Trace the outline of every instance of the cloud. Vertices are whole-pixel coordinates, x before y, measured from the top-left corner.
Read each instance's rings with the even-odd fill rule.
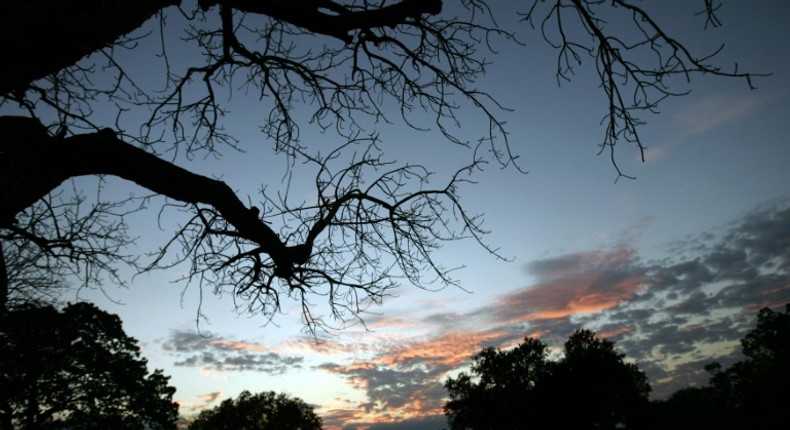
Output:
[[[617,249],[610,251],[579,252],[531,262],[526,267],[528,272],[539,279],[537,283],[505,295],[498,302],[489,317],[501,324],[510,324],[540,319],[559,319],[581,313],[597,312],[614,307],[631,297],[641,289],[646,278],[641,268],[635,265],[635,252],[630,249]]]
[[[211,393],[207,393],[196,396],[198,398],[202,400],[207,404],[209,404],[220,398],[222,393],[220,392],[209,392]]]
[[[196,412],[201,410],[206,409],[214,402],[222,396],[222,393],[218,391],[201,394],[195,396],[200,402],[178,401],[177,402],[180,406],[188,409],[192,412]]]
[[[289,370],[301,368],[303,360],[301,356],[282,355],[261,344],[243,342],[229,339],[206,337],[192,331],[185,331],[173,330],[169,338],[162,343],[162,348],[184,358],[174,363],[176,366],[197,367],[207,370],[224,371],[247,371],[262,372],[275,375],[282,374]]]
[[[703,99],[686,107],[677,116],[677,120],[685,133],[694,134],[707,132],[723,124],[748,116],[759,107],[770,100],[771,96],[763,95],[751,95],[718,94]]]
[[[510,334],[493,331],[481,332],[445,332],[437,336],[384,343],[372,357],[342,364],[328,362],[317,366],[318,369],[342,376],[354,388],[364,392],[369,403],[359,405],[353,413],[353,422],[336,410],[324,417],[327,425],[341,425],[354,422],[358,425],[345,428],[364,428],[373,423],[388,422],[392,423],[421,418],[427,415],[441,414],[445,393],[443,382],[449,373],[466,364],[471,356],[487,344],[499,344],[501,336]]]
[[[655,391],[659,394],[666,394],[689,383],[704,384],[708,376],[699,369],[712,360],[734,361],[739,355],[738,340],[755,325],[757,311],[764,307],[778,307],[790,301],[790,200],[780,200],[759,206],[718,231],[704,233],[668,244],[666,258],[654,261],[637,263],[632,270],[646,274],[642,282],[646,287],[618,306],[594,314],[576,316],[577,323],[608,331],[621,326],[629,330],[617,338],[617,345],[647,369]]]
[[[423,417],[410,419],[397,422],[387,423],[366,423],[348,426],[344,427],[343,430],[355,430],[363,428],[369,430],[434,430],[446,427],[446,417],[443,415],[430,415]]]
[[[429,368],[439,375],[459,367],[467,362],[471,354],[485,346],[500,343],[502,338],[511,335],[506,331],[497,332],[496,330],[479,332],[473,331],[444,333],[437,336],[421,340],[402,342],[386,351],[377,358],[377,362],[388,366],[404,368],[415,367]]]
[[[378,413],[386,413],[392,415],[412,416],[423,413],[427,410],[435,410],[441,407],[439,400],[443,389],[434,369],[414,367],[404,368],[395,368],[379,364],[373,361],[358,361],[348,366],[341,366],[331,363],[322,364],[317,368],[345,376],[351,385],[366,392],[368,399],[372,402],[368,408]]]
[[[508,349],[526,336],[539,336],[551,345],[560,346],[575,329],[587,328],[615,341],[616,346],[648,374],[655,396],[665,396],[684,386],[706,384],[708,376],[702,367],[715,359],[725,365],[739,359],[739,341],[755,324],[757,311],[764,306],[777,307],[790,301],[790,199],[763,204],[721,228],[667,244],[664,258],[647,261],[639,256],[633,244],[640,238],[629,230],[613,246],[593,251],[577,251],[529,262],[524,269],[534,282],[464,313],[430,313],[421,308],[404,320],[433,327],[433,335],[414,338],[387,339],[365,350],[365,357],[341,363],[323,363],[319,368],[345,378],[351,386],[363,391],[369,401],[351,410],[335,410],[326,424],[351,429],[419,429],[422,417],[440,415],[444,397],[443,380],[466,367],[472,356],[488,345]],[[348,346],[337,346],[333,350],[349,352]],[[392,320],[400,328],[404,318]]]

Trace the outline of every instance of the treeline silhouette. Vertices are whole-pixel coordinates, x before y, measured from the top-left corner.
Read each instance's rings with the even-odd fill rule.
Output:
[[[142,357],[138,341],[125,333],[118,315],[108,313],[89,303],[82,302],[67,305],[59,309],[53,306],[29,303],[0,310],[0,430],[83,430],[104,429],[145,430],[175,430],[178,417],[178,404],[172,400],[176,388],[169,385],[169,378],[159,369],[149,372],[146,359]]]
[[[201,411],[199,415],[187,420],[184,427],[189,430],[262,430],[266,429],[289,430],[322,430],[322,419],[314,413],[313,407],[300,399],[273,392],[264,392],[253,394],[245,390],[236,399],[226,399],[214,408]]]
[[[444,408],[450,430],[537,429],[735,429],[778,428],[787,421],[787,409],[790,404],[790,304],[782,312],[764,308],[758,314],[756,327],[741,340],[744,359],[726,368],[715,362],[704,367],[711,374],[708,385],[681,389],[666,399],[649,401],[650,387],[646,374],[614,349],[614,343],[588,330],[578,330],[564,343],[564,354],[553,359],[545,342],[531,337],[510,350],[486,348],[474,356],[470,372],[448,379],[445,384],[449,398]],[[175,389],[167,385],[169,378],[157,370],[149,374],[136,340],[124,334],[119,318],[84,302],[58,310],[51,306],[24,305],[0,313],[0,429],[96,429],[103,428],[176,429],[177,406],[172,400]],[[247,391],[177,425],[192,430],[322,429],[322,421],[303,400],[272,392],[253,394]]]
[[[29,303],[0,310],[0,430],[174,430],[178,428],[192,430],[321,430],[322,422],[311,406],[300,399],[272,392],[253,394],[244,390],[236,399],[227,399],[193,417],[179,417],[179,405],[172,400],[176,389],[168,384],[169,378],[160,370],[148,371],[146,359],[142,357],[137,340],[124,332],[120,318],[89,303],[66,304],[61,310],[51,305]]]
[[[444,408],[450,430],[538,429],[731,429],[775,428],[788,421],[787,409],[790,405],[790,304],[786,304],[784,312],[763,308],[757,316],[757,326],[741,340],[744,359],[725,369],[716,361],[704,367],[711,374],[707,386],[683,388],[664,400],[647,400],[651,388],[644,372],[615,351],[613,342],[599,338],[591,331],[579,330],[569,337],[560,359],[551,360],[546,343],[534,338],[525,338],[524,342],[509,350],[486,348],[474,356],[470,372],[448,379],[445,384],[449,397]]]
[[[790,404],[790,304],[786,304],[783,312],[777,312],[767,308],[762,309],[758,315],[756,328],[749,332],[741,341],[744,359],[725,369],[716,361],[704,367],[711,375],[708,385],[701,387],[692,387],[679,390],[665,400],[651,402],[644,428],[649,429],[715,429],[751,429],[782,428],[790,422],[788,415]]]

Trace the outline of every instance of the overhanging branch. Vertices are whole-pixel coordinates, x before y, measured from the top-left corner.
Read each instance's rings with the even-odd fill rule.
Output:
[[[109,128],[95,133],[78,135],[67,138],[49,137],[40,122],[27,118],[3,117],[0,123],[0,177],[4,185],[0,190],[0,200],[3,204],[0,219],[6,223],[10,222],[17,213],[44,196],[69,178],[88,175],[113,175],[133,182],[155,193],[189,204],[204,204],[215,208],[237,231],[240,237],[258,244],[263,252],[269,254],[276,263],[288,266],[294,264],[289,251],[272,229],[259,218],[259,212],[244,205],[229,186],[223,182],[193,173],[123,141]]]
[[[300,1],[276,0],[261,1],[257,0],[202,0],[198,2],[204,11],[215,5],[226,6],[244,12],[260,14],[284,21],[313,32],[334,37],[348,43],[352,42],[351,32],[355,30],[382,27],[394,27],[411,19],[417,18],[424,14],[436,15],[442,10],[442,0],[407,0],[374,9],[354,10],[349,7],[327,0]]]

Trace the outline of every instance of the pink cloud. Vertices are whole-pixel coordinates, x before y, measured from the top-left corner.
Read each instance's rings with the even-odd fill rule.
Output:
[[[238,341],[226,340],[212,340],[207,343],[221,349],[243,351],[269,351],[269,349],[261,344]]]
[[[771,99],[769,95],[752,95],[748,94],[740,96],[721,94],[708,97],[690,105],[678,114],[678,120],[685,133],[704,133],[726,123],[748,116],[759,107]]]
[[[634,252],[630,249],[621,249],[610,252],[589,252],[572,254],[558,258],[536,261],[528,266],[529,271],[538,277],[538,283],[505,295],[491,308],[497,311],[489,317],[500,323],[516,323],[542,319],[558,319],[581,313],[597,312],[614,307],[631,297],[642,288],[647,278],[644,274],[632,271]]]
[[[634,330],[630,327],[625,326],[618,328],[600,332],[596,335],[601,338],[606,338],[608,339],[632,332]]]
[[[431,367],[456,368],[467,362],[472,355],[480,350],[483,345],[496,338],[509,335],[509,332],[486,331],[482,332],[468,331],[470,332],[457,332],[444,334],[427,340],[403,343],[390,349],[385,353],[380,355],[375,361],[381,364],[392,367],[403,366],[410,366],[421,362]]]
[[[327,363],[321,366],[323,370],[343,376],[351,387],[367,392],[371,403],[355,406],[351,404],[349,409],[336,408],[324,415],[327,428],[335,428],[341,424],[352,424],[358,428],[364,428],[368,425],[404,421],[442,413],[442,381],[449,372],[463,366],[487,343],[510,333],[493,331],[483,332],[470,331],[466,332],[458,331],[424,339],[388,342],[379,349],[374,357],[366,359],[359,359],[345,365]]]

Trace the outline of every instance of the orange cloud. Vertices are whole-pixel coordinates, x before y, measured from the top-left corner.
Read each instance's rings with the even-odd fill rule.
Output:
[[[363,332],[361,340],[354,340],[355,332],[349,332],[335,338],[329,339],[325,338],[321,339],[317,339],[313,337],[307,337],[283,341],[278,347],[271,349],[282,353],[299,354],[317,353],[325,356],[336,357],[339,355],[349,355],[356,356],[365,355],[374,351],[374,347],[370,342],[370,332]]]
[[[623,334],[629,333],[634,330],[630,327],[624,326],[622,327],[597,333],[597,336],[601,338],[611,338],[619,336]]]
[[[490,317],[501,323],[518,323],[541,319],[561,319],[575,314],[596,312],[615,307],[641,289],[647,277],[639,273],[630,273],[630,263],[635,255],[630,248],[609,253],[599,252],[578,253],[560,258],[534,262],[528,268],[540,278],[537,284],[511,293],[501,298],[493,308],[498,311]]]
[[[509,335],[509,332],[501,331],[491,331],[487,332],[458,332],[443,334],[437,337],[425,340],[402,343],[398,346],[390,349],[376,359],[378,363],[392,367],[405,366],[410,366],[421,363],[431,367],[455,368],[462,365],[487,342],[497,337]]]
[[[350,424],[359,430],[373,424],[389,423],[422,418],[433,415],[441,415],[443,394],[442,381],[449,372],[465,365],[482,346],[498,338],[511,336],[509,332],[490,331],[486,332],[453,332],[426,339],[387,343],[373,358],[355,360],[348,365],[328,364],[321,366],[324,370],[344,376],[349,386],[366,392],[371,402],[347,409],[336,408],[323,415],[328,429]]]
[[[357,430],[369,429],[372,424],[392,423],[432,415],[442,414],[442,408],[436,406],[436,401],[431,398],[431,393],[424,390],[415,394],[409,402],[397,407],[389,406],[385,408],[378,404],[361,404],[352,409],[332,409],[321,413],[325,430],[339,430],[350,424]]]
[[[586,275],[560,281],[541,284],[519,291],[504,297],[497,306],[502,311],[494,317],[503,323],[511,323],[524,322],[539,319],[555,319],[564,318],[575,314],[596,312],[615,307],[641,289],[646,277],[642,276],[632,276],[615,283],[608,284],[601,288],[593,287],[601,278],[597,275]]]
[[[359,422],[365,422],[369,417],[363,408],[357,409],[334,409],[320,413],[324,424],[323,428],[327,430],[341,430],[344,425],[348,423]],[[363,427],[357,427],[361,430]]]
[[[377,343],[374,357],[354,360],[350,365],[326,364],[323,369],[343,376],[351,387],[366,392],[370,403],[356,407],[334,409],[326,423],[351,424],[360,429],[372,424],[395,422],[441,414],[442,381],[448,374],[468,364],[472,356],[488,345],[501,347],[516,336],[511,325],[539,319],[563,318],[573,314],[599,311],[616,306],[641,289],[646,277],[633,269],[634,253],[631,249],[619,249],[613,252],[596,252],[578,253],[532,263],[529,268],[539,279],[535,285],[502,297],[481,310],[462,317],[468,319],[469,329],[449,331],[429,338],[391,339]],[[377,323],[386,326],[413,327],[413,319],[401,318],[380,319]],[[625,327],[600,334],[609,337],[629,332],[630,328]],[[479,324],[481,317],[489,319],[488,330],[482,330]],[[326,348],[336,351],[346,347],[330,343]],[[531,336],[546,334],[538,329]]]
[[[418,319],[405,318],[401,316],[389,316],[379,318],[373,321],[369,325],[374,329],[377,327],[389,329],[398,329],[421,328],[424,322]]]
[[[208,342],[211,345],[224,349],[231,349],[241,351],[266,351],[269,349],[264,346],[260,344],[237,341],[225,340],[218,339],[216,340],[212,340]]]

